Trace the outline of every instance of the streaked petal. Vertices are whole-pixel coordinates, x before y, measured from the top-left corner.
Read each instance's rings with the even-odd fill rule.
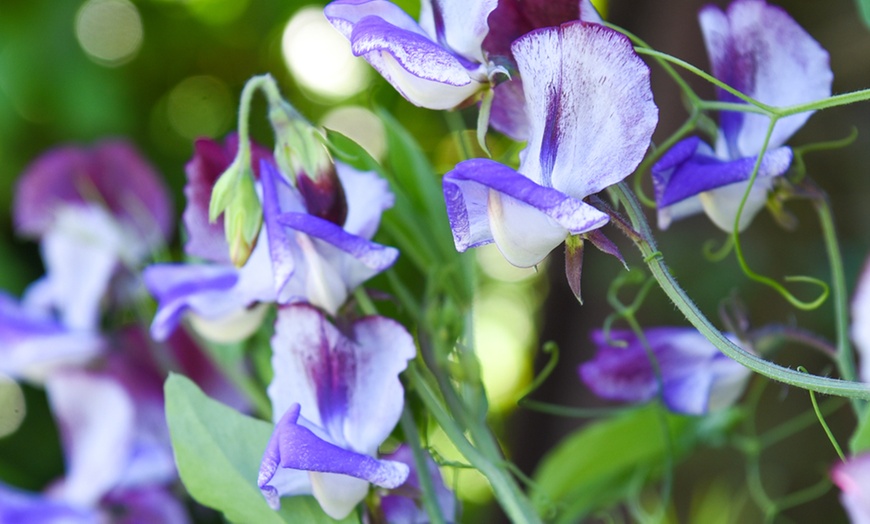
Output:
[[[405,464],[390,461],[378,460],[367,455],[353,452],[321,439],[309,429],[297,423],[300,413],[300,406],[294,403],[279,421],[267,446],[257,483],[268,500],[274,500],[276,490],[268,483],[278,467],[302,470],[313,472],[339,474],[355,477],[385,488],[395,488],[402,484],[408,476],[409,470]],[[330,479],[320,483],[312,481],[315,496],[329,515],[335,518],[344,518],[365,496],[367,489],[363,489],[352,501],[343,496],[342,489],[329,489]]]
[[[731,3],[726,14],[714,6],[705,7],[700,13],[699,18],[714,76],[731,86],[764,103],[776,106],[786,106],[808,102],[828,97],[831,93],[832,76],[827,52],[780,7],[768,5],[762,0],[738,0]],[[759,154],[770,120],[764,115],[739,112],[723,112],[720,117],[724,140],[730,156],[736,158]],[[777,123],[770,141],[771,148],[781,145],[810,118],[811,112],[786,117]],[[720,90],[719,99],[726,101],[739,101],[732,95]]]
[[[518,38],[536,29],[557,26],[567,22],[582,20],[586,22],[601,23],[602,19],[589,0],[500,0],[488,20],[490,29],[483,43],[483,47],[491,57],[497,56],[512,57],[510,46]]]
[[[450,109],[457,106],[483,87],[485,73],[482,67],[452,54],[437,43],[418,33],[399,28],[374,15],[361,20],[355,25],[351,38],[351,44],[354,55],[363,57],[412,104],[431,109]]]
[[[645,330],[644,334],[650,349],[658,362],[663,388],[662,396],[668,408],[675,412],[698,415],[729,406],[741,395],[750,374],[747,369],[724,355],[694,328],[661,327]],[[603,331],[595,331],[592,337],[598,348],[595,358],[579,367],[581,379],[596,395],[608,399],[633,402],[643,402],[653,399],[658,392],[658,383],[644,345],[632,331],[611,331],[611,339],[625,343],[626,347],[610,346]]]
[[[481,63],[485,62],[482,46],[484,39],[489,31],[488,17],[498,4],[498,0],[466,0],[462,1],[448,0],[423,0],[421,4],[420,25],[432,39],[438,42],[446,48],[468,59]]]
[[[117,382],[109,378],[86,372],[67,372],[54,375],[47,381],[46,388],[52,410],[58,421],[67,460],[67,472],[63,482],[53,488],[53,496],[66,502],[86,507],[95,507],[102,497],[117,485],[128,463],[129,453],[134,435],[134,405],[129,395]]]
[[[630,174],[643,158],[658,118],[649,83],[649,69],[634,52],[627,37],[600,25],[574,22],[531,32],[515,41],[512,47],[523,81],[529,120],[531,124],[529,143],[523,154],[519,171],[541,185],[553,187],[570,196],[581,199],[621,180]]]
[[[263,162],[261,166],[261,177],[263,216],[272,268],[274,287],[277,293],[284,288],[296,268],[296,264],[294,260],[294,246],[285,229],[278,221],[281,210],[279,192],[279,184],[286,183],[283,177],[272,162]]]
[[[52,149],[35,160],[26,170],[19,180],[16,190],[13,213],[16,228],[19,233],[31,236],[41,236],[53,225],[57,208],[71,205],[104,204],[112,215],[133,229],[146,244],[154,246],[164,242],[171,236],[173,225],[173,212],[168,193],[159,174],[148,164],[131,144],[120,140],[100,142],[90,150],[72,146]]]
[[[842,492],[840,498],[842,504],[846,509],[852,524],[870,524],[870,453],[864,453],[850,459],[846,463],[838,462],[833,468],[831,474],[832,479]]]
[[[579,234],[602,226],[609,220],[605,214],[586,204],[549,187],[542,187],[508,167],[488,159],[472,159],[459,164],[442,179],[448,214],[456,246],[459,251],[495,241],[504,255],[513,264],[526,268],[539,262],[570,233]]]

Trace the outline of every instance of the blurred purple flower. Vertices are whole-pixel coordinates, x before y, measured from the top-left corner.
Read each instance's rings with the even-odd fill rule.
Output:
[[[459,251],[494,242],[510,264],[522,267],[535,266],[568,236],[591,232],[609,221],[606,214],[583,202],[584,198],[620,181],[631,173],[643,157],[658,119],[649,84],[649,69],[638,57],[625,37],[600,25],[575,22],[534,31],[516,40],[512,47],[525,88],[525,103],[531,127],[528,145],[521,153],[519,171],[488,159],[473,159],[460,163],[443,178],[445,200],[456,247]]]
[[[425,524],[431,521],[422,505],[422,494],[418,471],[416,470],[412,451],[409,446],[403,444],[394,452],[383,457],[384,459],[404,463],[409,467],[410,473],[405,483],[395,489],[391,490],[381,498],[381,508],[385,521],[391,524]],[[458,506],[455,496],[444,484],[437,464],[427,455],[427,474],[431,479],[441,513],[446,522],[456,522],[458,517]]]
[[[842,491],[840,499],[848,514],[853,524],[870,524],[870,453],[863,453],[844,462],[838,462],[831,471],[831,476],[834,482]]]
[[[852,319],[851,328],[851,336],[854,342],[859,356],[859,379],[865,382],[870,382],[870,259],[865,264],[857,283],[851,306]]]
[[[776,106],[786,106],[809,102],[830,96],[832,79],[827,52],[780,7],[767,5],[763,0],[734,0],[725,14],[716,6],[706,6],[700,13],[699,18],[714,76],[734,88],[763,103]],[[770,120],[764,115],[744,112],[722,111],[720,115],[720,130],[715,149],[695,137],[681,141],[665,154],[652,170],[654,187],[659,211],[659,226],[664,230],[675,220],[704,211],[716,225],[726,231],[733,230],[738,208],[767,135]],[[782,145],[810,118],[811,111],[781,119],[776,124],[738,225],[739,230],[744,229],[764,206],[773,178],[786,172],[792,160],[792,150]],[[716,93],[719,101],[739,103],[740,99],[720,88]]]
[[[679,327],[659,327],[645,330],[644,334],[649,347],[657,362],[661,375],[663,402],[672,412],[699,415],[729,406],[739,398],[750,375],[749,370],[723,354],[696,329]],[[579,374],[584,383],[597,395],[606,399],[630,402],[646,402],[659,395],[659,384],[648,354],[639,338],[631,331],[610,331],[611,341],[624,343],[626,347],[616,347],[609,344],[604,332],[599,330],[592,333],[592,339],[598,348],[595,358],[579,366]]]
[[[358,320],[341,330],[329,323],[317,309],[301,303],[280,308],[272,341],[274,378],[268,389],[276,426],[263,457],[257,483],[270,505],[277,509],[280,504],[279,498],[286,495],[313,494],[327,514],[336,519],[345,518],[366,495],[370,483],[387,488],[395,488],[404,483],[410,470],[404,463],[374,458],[381,443],[387,438],[400,417],[404,399],[402,386],[398,376],[416,352],[412,336],[397,322],[383,317],[368,317]]]
[[[46,275],[28,289],[26,301],[41,308],[56,310],[63,324],[73,329],[93,329],[98,325],[100,302],[106,298],[110,282],[121,266],[136,267],[155,249],[165,244],[172,232],[171,203],[160,177],[128,142],[104,141],[90,149],[63,147],[50,150],[32,163],[18,181],[13,212],[16,229],[20,234],[40,239]]]

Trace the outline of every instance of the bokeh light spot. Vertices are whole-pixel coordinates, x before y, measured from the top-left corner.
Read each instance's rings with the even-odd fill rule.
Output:
[[[348,137],[359,144],[376,160],[382,160],[386,152],[387,146],[385,129],[380,119],[372,112],[362,107],[356,106],[342,106],[327,113],[321,120],[320,124],[324,127],[338,132]]]
[[[81,47],[92,60],[101,65],[113,67],[130,61],[136,54],[141,46],[144,34],[140,15],[135,5],[128,0],[88,0],[82,5],[77,14],[75,22],[75,33]]]
[[[13,433],[20,425],[23,420],[26,413],[26,409],[24,395],[19,385],[12,379],[0,374],[0,438]]]
[[[185,79],[173,88],[168,95],[166,107],[170,124],[177,133],[186,138],[192,140],[203,136],[213,138],[220,136],[226,131],[233,114],[232,97],[229,88],[220,80],[214,77],[202,75],[189,77]]]
[[[282,35],[282,52],[286,65],[300,86],[315,95],[330,99],[343,99],[360,92],[369,84],[370,70],[364,60],[353,56],[349,42],[326,20],[321,8],[310,7],[299,10],[288,22]]]

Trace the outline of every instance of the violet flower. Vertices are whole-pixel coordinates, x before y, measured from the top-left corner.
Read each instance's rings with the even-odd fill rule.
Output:
[[[870,524],[870,453],[864,453],[849,459],[846,463],[838,462],[831,471],[831,476],[834,482],[842,491],[840,499],[850,518],[851,524]]]
[[[342,330],[330,324],[318,310],[308,305],[296,304],[280,308],[272,341],[274,378],[268,389],[276,426],[263,457],[257,483],[271,507],[278,509],[281,495],[313,494],[328,515],[337,519],[346,517],[367,494],[370,483],[389,489],[399,487],[408,477],[409,467],[402,463],[374,458],[381,443],[387,438],[398,421],[403,407],[403,389],[398,376],[416,352],[412,336],[397,322],[383,317],[367,317],[354,322]]]
[[[666,406],[673,412],[695,415],[700,415],[729,406],[739,398],[750,375],[749,370],[726,356],[694,328],[672,327],[659,327],[643,331],[647,342],[661,372],[662,398]],[[594,331],[591,338],[598,347],[595,358],[579,366],[579,374],[584,383],[597,395],[603,398],[626,402],[646,402],[659,395],[659,384],[648,354],[642,343],[634,333],[627,331],[610,331],[611,340],[624,343],[626,347],[617,347],[610,345],[603,331]]]
[[[424,524],[430,522],[428,515],[423,507],[421,486],[412,451],[408,445],[403,444],[394,452],[384,456],[384,459],[401,462],[407,465],[410,469],[410,473],[404,484],[388,492],[382,497],[380,506],[385,522],[392,524]],[[444,484],[441,474],[435,461],[427,455],[427,470],[425,474],[430,477],[434,490],[435,497],[442,515],[446,522],[457,522],[458,516],[458,506],[455,496]]]
[[[767,5],[763,0],[735,0],[724,13],[716,6],[706,6],[700,13],[699,18],[714,76],[734,88],[763,103],[775,106],[788,106],[830,97],[832,77],[827,52],[780,7]],[[738,209],[754,167],[763,147],[770,120],[766,115],[744,112],[722,111],[720,115],[720,129],[715,149],[694,136],[675,144],[652,169],[656,200],[659,210],[659,226],[665,230],[673,221],[703,210],[717,226],[729,232],[734,228]],[[773,130],[757,175],[737,225],[738,230],[743,230],[764,206],[774,178],[785,173],[792,161],[792,150],[782,145],[809,119],[811,111],[779,119]],[[719,88],[716,95],[720,101],[738,103],[740,99]]]
[[[243,267],[235,268],[228,260],[223,232],[208,223],[208,196],[213,183],[235,156],[231,142],[223,156],[218,155],[219,146],[210,141],[199,141],[195,158],[187,165],[189,199],[184,218],[190,238],[186,247],[188,253],[211,259],[212,263],[160,264],[146,268],[145,283],[160,304],[152,326],[152,334],[156,340],[164,340],[187,314],[200,334],[218,342],[244,339],[259,326],[266,310],[257,304],[307,301],[334,313],[343,303],[351,290],[372,276],[392,265],[398,255],[397,250],[368,241],[377,229],[382,212],[393,204],[393,199],[386,182],[371,173],[359,172],[343,164],[335,164],[338,184],[347,197],[347,208],[339,224],[310,213],[308,201],[320,196],[315,192],[303,193],[289,183],[273,164],[269,153],[254,154],[260,161],[255,172],[259,179],[265,225],[249,258]]]
[[[19,234],[39,238],[47,275],[28,289],[26,300],[32,306],[57,311],[61,322],[72,329],[92,329],[98,326],[100,303],[106,296],[109,284],[121,266],[136,267],[154,250],[165,244],[172,232],[171,206],[167,192],[156,172],[131,145],[121,141],[104,141],[89,149],[66,147],[54,149],[42,155],[29,166],[18,182],[13,209],[15,227]]]
[[[634,52],[628,38],[600,25],[574,22],[531,32],[515,41],[512,47],[525,88],[526,109],[531,125],[529,144],[521,153],[519,171],[488,159],[473,159],[462,162],[444,176],[443,185],[448,214],[456,247],[459,251],[494,242],[510,264],[522,267],[534,266],[569,236],[590,233],[608,222],[606,214],[583,202],[584,198],[620,181],[631,173],[643,157],[658,119],[649,84],[649,69]]]

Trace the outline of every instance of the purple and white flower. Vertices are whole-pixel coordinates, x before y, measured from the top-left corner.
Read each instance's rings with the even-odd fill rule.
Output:
[[[525,104],[531,128],[528,146],[522,151],[518,171],[489,159],[473,159],[459,163],[443,180],[445,200],[456,247],[459,251],[494,242],[509,262],[520,267],[534,266],[569,236],[591,232],[607,223],[608,215],[583,202],[584,198],[620,181],[631,173],[643,157],[658,119],[649,84],[649,69],[638,57],[625,37],[600,25],[575,22],[531,32],[515,41],[512,48],[525,88]]]
[[[659,327],[643,331],[646,341],[660,371],[661,387],[653,365],[642,341],[631,331],[611,331],[609,341],[602,330],[593,332],[592,339],[598,347],[595,358],[579,366],[579,374],[584,383],[597,395],[606,399],[628,402],[647,402],[660,394],[667,408],[678,413],[700,415],[727,407],[734,403],[742,393],[750,374],[749,370],[723,354],[696,329],[679,327]],[[616,347],[611,342],[625,346]],[[729,336],[736,343],[740,342]]]
[[[13,211],[15,227],[19,234],[39,238],[47,275],[30,287],[25,299],[29,306],[56,311],[61,322],[72,329],[95,329],[98,325],[101,301],[105,301],[110,282],[122,266],[137,267],[156,249],[165,244],[171,235],[173,222],[168,194],[158,174],[131,145],[121,141],[104,141],[89,149],[68,146],[51,150],[40,157],[27,168],[17,185]]]
[[[762,0],[735,0],[724,13],[716,6],[706,6],[700,13],[700,22],[714,77],[766,105],[787,106],[805,103],[830,96],[832,79],[827,52],[780,7],[770,6]],[[659,226],[664,230],[673,221],[703,210],[718,227],[730,232],[734,228],[738,209],[765,141],[770,122],[766,115],[747,112],[721,111],[720,116],[720,131],[714,148],[694,136],[681,141],[665,154],[652,170],[656,200],[659,210]],[[738,230],[744,229],[764,206],[775,177],[784,174],[792,162],[792,150],[782,145],[810,118],[811,111],[779,119],[773,130],[758,172],[737,225]],[[740,99],[719,88],[716,95],[720,101],[739,103]]]
[[[366,495],[371,484],[390,489],[403,485],[409,474],[409,467],[403,463],[375,458],[379,447],[389,435],[399,419],[403,405],[403,388],[398,376],[417,351],[411,336],[398,322],[382,317],[367,317],[356,321],[341,330],[329,322],[320,311],[304,303],[280,307],[272,341],[274,378],[268,389],[276,426],[263,457],[257,483],[272,508],[279,508],[281,495],[313,494],[327,514],[336,519],[345,518]]]
[[[835,465],[831,472],[832,479],[842,492],[840,499],[850,518],[851,524],[870,524],[870,453],[863,453],[844,462],[840,462]]]
[[[347,195],[347,212],[341,214],[341,224],[311,213],[305,194],[289,183],[273,164],[268,153],[259,153],[260,163],[255,172],[259,179],[265,225],[249,258],[243,267],[237,269],[228,260],[223,232],[208,223],[208,198],[210,187],[235,156],[230,143],[222,156],[219,146],[209,141],[199,141],[195,158],[188,165],[188,205],[184,217],[190,237],[186,249],[189,254],[205,258],[213,263],[159,264],[147,268],[144,275],[147,287],[158,300],[159,307],[152,326],[152,334],[156,340],[164,340],[187,314],[200,334],[218,342],[244,339],[257,329],[265,314],[264,304],[307,301],[334,313],[343,304],[351,290],[372,276],[392,265],[398,255],[397,250],[370,242],[378,226],[381,214],[394,201],[386,182],[372,173],[362,173],[342,164],[335,164],[339,188]]]

